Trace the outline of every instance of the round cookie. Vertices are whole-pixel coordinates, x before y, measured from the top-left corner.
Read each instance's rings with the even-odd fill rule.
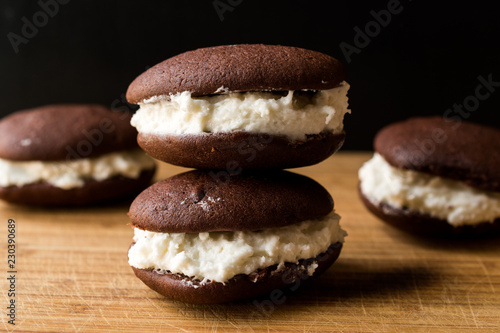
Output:
[[[139,133],[137,139],[141,147],[151,155],[160,160],[176,165],[200,169],[205,169],[209,165],[216,169],[223,169],[230,170],[276,168],[274,169],[292,168],[317,164],[333,154],[342,146],[345,137],[344,133],[339,134],[325,133],[309,136],[305,142],[297,142],[292,144],[284,137],[248,133],[244,132],[231,132],[229,133],[220,133],[178,136],[174,135],[155,136],[148,134]]]
[[[128,102],[136,104],[154,97],[190,91],[193,96],[203,96],[222,93],[220,87],[224,87],[228,92],[267,91],[309,90],[324,90],[333,88],[339,85],[346,77],[345,69],[338,60],[320,52],[294,47],[275,45],[249,44],[239,44],[203,48],[183,53],[168,59],[152,67],[135,79],[130,85],[126,95]]]
[[[349,112],[346,95],[349,86],[345,81],[345,70],[338,60],[319,52],[293,47],[274,45],[249,45],[244,44],[212,47],[186,52],[166,60],[149,69],[134,80],[127,91],[127,100],[140,106],[131,123],[139,130],[138,143],[144,150],[157,159],[180,166],[204,169],[229,169],[228,163],[244,169],[301,167],[322,161],[340,148],[344,140],[343,120],[345,113]]]
[[[285,267],[277,272],[277,265],[263,269],[250,275],[240,274],[223,283],[217,282],[203,283],[190,279],[186,276],[181,274],[164,273],[160,274],[151,269],[142,269],[132,268],[137,277],[150,288],[167,297],[184,302],[196,304],[207,304],[222,303],[251,298],[268,293],[277,289],[286,290],[290,285],[290,290],[295,290],[298,280],[302,284],[308,282],[324,272],[334,263],[340,254],[342,247],[342,243],[338,242],[331,245],[328,250],[314,258],[306,260],[301,260],[296,264],[285,263]],[[309,275],[308,271],[312,265],[317,265],[313,274]]]
[[[134,231],[134,241],[129,250],[129,263],[137,276],[152,289],[167,297],[191,303],[218,303],[253,297],[293,283],[298,279],[305,280],[318,275],[329,267],[338,257],[346,234],[339,226],[339,216],[333,212],[333,199],[323,187],[307,177],[284,171],[272,171],[248,173],[218,177],[214,171],[194,170],[160,181],[142,192],[131,205],[129,215]]]
[[[423,214],[404,208],[395,208],[386,203],[373,203],[360,189],[359,193],[363,203],[372,213],[387,223],[395,227],[405,231],[411,234],[426,237],[445,237],[462,238],[486,236],[497,234],[500,232],[500,219],[495,219],[493,223],[489,222],[472,225],[467,225],[453,226],[445,220],[433,217],[428,214]]]
[[[24,205],[61,207],[64,206],[80,206],[104,203],[129,197],[133,198],[134,194],[138,193],[150,184],[155,172],[155,168],[142,171],[138,178],[130,178],[122,176],[115,176],[111,178],[99,181],[95,180],[87,180],[84,186],[76,188],[64,189],[53,186],[47,183],[37,183],[20,186],[0,187],[0,198],[7,202]]]
[[[500,129],[480,125],[463,121],[459,122],[437,116],[435,117],[427,117],[413,118],[387,126],[378,133],[374,142],[375,151],[382,155],[388,163],[395,167],[427,173],[464,182],[473,187],[489,191],[500,192],[500,135]]]
[[[155,164],[153,160],[140,151],[135,140],[137,133],[130,123],[131,114],[111,110],[99,105],[85,105],[69,104],[67,105],[50,105],[17,112],[0,120],[0,198],[11,203],[48,206],[74,206],[98,203],[129,196],[140,191],[149,185],[154,174]]]
[[[331,212],[334,207],[333,200],[325,188],[310,178],[290,172],[266,170],[242,175],[219,174],[213,171],[194,171],[183,173],[155,183],[141,193],[130,206],[129,215],[133,226],[148,231],[171,233],[192,233],[222,231],[253,231],[269,228],[281,227],[307,220],[319,218]]]
[[[500,177],[497,171],[500,167],[500,130],[480,125],[452,120],[440,117],[419,117],[392,124],[382,129],[375,138],[375,156],[359,170],[360,182],[360,196],[369,210],[388,223],[411,233],[420,235],[465,237],[497,233],[500,229]]]
[[[120,111],[114,111],[99,105],[60,104],[62,105],[49,105],[16,112],[7,116],[0,121],[0,158],[15,161],[30,161],[34,160],[47,161],[59,161],[94,157],[116,151],[133,149],[137,147],[135,140],[137,132],[130,124],[131,115]]]

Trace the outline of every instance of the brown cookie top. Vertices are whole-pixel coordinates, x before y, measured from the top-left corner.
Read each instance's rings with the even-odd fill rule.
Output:
[[[37,108],[16,112],[0,120],[0,158],[18,161],[40,160],[46,161],[69,160],[92,157],[115,151],[133,149],[138,147],[136,141],[137,131],[130,124],[131,114],[120,111],[114,111],[99,105],[85,105],[70,104],[66,105],[49,105]]]
[[[194,170],[174,176],[156,183],[144,191],[135,199],[130,208],[129,216],[134,227],[154,232],[193,233],[217,231],[235,231],[258,230],[284,226],[324,216],[333,210],[333,200],[325,188],[308,177],[281,170],[230,175],[225,171]]]
[[[461,181],[469,185],[480,189],[500,192],[500,130],[462,121],[455,121],[441,117],[419,117],[392,124],[384,128],[376,135],[374,145],[377,152],[382,155],[389,164],[398,168],[413,170]]]
[[[186,52],[168,59],[154,66],[139,76],[130,84],[126,96],[128,101],[132,103],[138,103],[155,96],[174,94],[185,91],[190,91],[193,96],[198,96],[234,92],[257,91],[322,90],[334,88],[347,77],[343,65],[336,59],[320,52],[294,47],[275,45],[249,44],[240,45],[227,45],[204,48]]]

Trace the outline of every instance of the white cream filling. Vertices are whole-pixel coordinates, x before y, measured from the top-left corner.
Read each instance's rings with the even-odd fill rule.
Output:
[[[92,179],[100,181],[119,175],[129,178],[137,179],[143,170],[153,169],[155,164],[154,160],[142,151],[138,150],[116,152],[107,154],[94,158],[87,158],[68,161],[13,161],[0,159],[0,186],[4,187],[11,186],[20,186],[42,182],[46,182],[58,188],[67,189],[82,187],[87,180]]]
[[[339,226],[340,216],[333,212],[325,217],[317,220],[311,220],[288,226],[257,231],[219,232],[201,233],[161,233],[146,231],[134,228],[134,244],[129,251],[129,265],[141,269],[154,269],[162,273],[168,271],[174,273],[180,273],[200,280],[204,283],[209,281],[225,282],[236,275],[241,274],[249,274],[263,268],[278,264],[278,269],[282,269],[285,262],[296,263],[301,259],[313,258],[326,251],[331,244],[344,241],[346,234]],[[311,276],[317,266],[313,265],[308,272]]]
[[[140,103],[140,108],[133,117],[131,123],[140,133],[157,134],[186,134],[219,133],[234,131],[243,131],[253,133],[262,133],[285,136],[294,141],[299,140],[305,140],[307,134],[318,134],[324,131],[342,132],[344,114],[349,113],[347,92],[350,86],[344,81],[338,87],[317,92],[312,99],[312,104],[306,104],[300,101],[300,97],[294,101],[294,91],[289,91],[287,95],[282,97],[266,92],[256,92],[234,93],[204,97],[192,97],[190,92],[183,92],[175,95],[155,97]]]
[[[392,166],[379,154],[375,153],[372,159],[365,163],[359,171],[359,178],[361,182],[361,190],[373,204],[386,203],[396,208],[401,208],[405,207],[412,211],[416,211],[423,214],[428,214],[434,217],[445,220],[453,226],[472,225],[484,222],[491,222],[500,217],[500,193],[484,191],[468,186],[461,182],[410,170],[399,169]]]

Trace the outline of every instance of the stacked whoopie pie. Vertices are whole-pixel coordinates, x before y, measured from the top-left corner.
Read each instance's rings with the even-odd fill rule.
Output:
[[[87,104],[70,104],[66,105],[50,105],[16,112],[0,120],[0,198],[8,202],[27,205],[52,206],[75,206],[100,203],[137,194],[149,185],[155,170],[155,161],[140,150],[135,140],[137,132],[130,124],[131,115],[97,105]]]
[[[201,169],[180,174],[158,182],[141,193],[131,205],[129,215],[134,231],[134,241],[129,250],[129,263],[138,277],[152,289],[168,297],[192,303],[218,303],[255,296],[319,274],[328,268],[339,255],[346,234],[339,226],[340,217],[335,213],[331,196],[322,186],[307,177],[280,170],[319,163],[339,149],[344,139],[343,118],[348,109],[346,96],[348,88],[343,67],[336,59],[318,52],[292,47],[264,45],[234,45],[199,49],[178,55],[154,66],[134,80],[127,91],[127,101],[141,105],[131,122],[138,130],[138,144],[150,155],[160,160],[181,166]]]

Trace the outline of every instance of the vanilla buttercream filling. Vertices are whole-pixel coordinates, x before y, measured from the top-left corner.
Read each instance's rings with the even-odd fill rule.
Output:
[[[405,208],[422,214],[426,214],[446,221],[453,226],[472,225],[484,222],[491,222],[500,217],[500,193],[480,190],[469,186],[462,182],[411,170],[399,169],[392,166],[379,154],[375,153],[372,159],[365,163],[359,171],[360,184],[362,193],[374,204],[385,203],[396,208]]]
[[[141,269],[153,269],[160,273],[180,273],[199,280],[203,283],[208,281],[225,282],[239,274],[249,274],[261,269],[274,265],[278,265],[278,270],[284,268],[284,263],[297,263],[302,259],[314,258],[327,250],[331,244],[339,242],[343,243],[346,232],[341,229],[339,224],[340,216],[333,212],[321,219],[304,221],[293,225],[256,231],[217,232],[197,233],[164,233],[152,232],[134,228],[134,244],[129,251],[129,265]],[[307,271],[311,276],[318,264],[313,263],[312,268]]]
[[[138,179],[142,171],[154,168],[155,164],[154,160],[139,149],[130,151],[123,151],[106,154],[93,158],[86,158],[67,161],[15,161],[0,159],[0,186],[23,186],[29,184],[45,182],[62,189],[78,188],[84,186],[85,182],[91,179],[101,181],[119,175],[129,178]]]
[[[289,137],[291,141],[306,140],[307,136],[321,133],[326,131],[336,133],[342,132],[344,115],[349,112],[347,92],[350,85],[344,81],[337,87],[327,90],[320,90],[309,98],[304,98],[303,92],[290,91],[284,96],[279,95],[268,92],[249,92],[199,97],[192,97],[190,92],[184,92],[168,96],[158,96],[139,103],[140,108],[133,117],[131,123],[140,133],[178,135],[187,134],[220,133],[235,131],[242,131],[252,133],[262,133]]]

